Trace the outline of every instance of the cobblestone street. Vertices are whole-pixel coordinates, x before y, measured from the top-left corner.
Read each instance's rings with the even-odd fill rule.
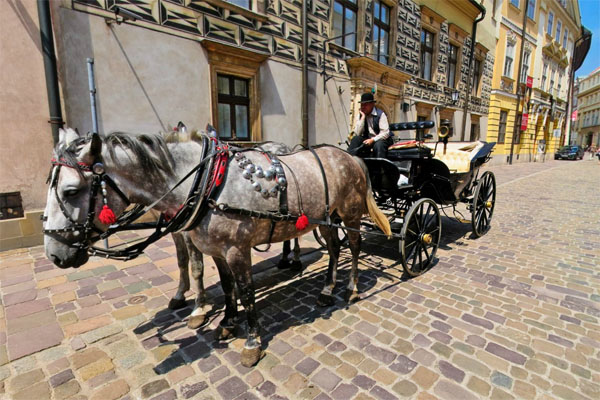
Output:
[[[413,279],[404,279],[396,241],[365,240],[360,261],[359,288],[362,300],[349,306],[342,300],[350,264],[349,250],[342,250],[335,305],[324,309],[314,305],[323,283],[328,257],[310,234],[301,239],[305,270],[302,276],[275,268],[281,246],[274,246],[266,253],[253,252],[258,307],[262,325],[262,341],[267,355],[251,370],[239,364],[243,338],[219,344],[214,339],[214,330],[222,316],[223,301],[213,260],[206,257],[205,282],[213,308],[209,324],[195,331],[185,327],[195,297],[188,291],[189,307],[173,312],[166,307],[177,287],[179,274],[172,239],[164,238],[135,260],[123,262],[95,258],[79,269],[60,270],[45,258],[43,246],[0,253],[0,398],[13,399],[211,399],[399,399],[600,399],[600,165],[595,161],[552,161],[542,162],[489,167],[497,176],[498,191],[491,231],[479,239],[471,239],[471,226],[443,218],[442,244],[437,252],[438,262],[428,273]]]

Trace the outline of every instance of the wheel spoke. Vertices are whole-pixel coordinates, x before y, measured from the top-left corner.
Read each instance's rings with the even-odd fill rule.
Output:
[[[412,256],[412,261],[411,270],[413,271],[415,270],[415,266],[417,258],[417,254],[420,253],[418,249],[419,248],[419,244],[417,244],[416,248],[415,246],[415,251],[413,257]]]
[[[431,205],[432,204],[428,203],[428,207],[426,212],[421,215],[422,220],[421,218],[422,225],[423,229],[426,225],[426,220],[428,219],[429,213],[431,209]]]
[[[428,251],[427,253],[427,248],[425,245],[423,248],[426,258],[427,262],[428,265],[430,262],[431,256],[430,258]]]

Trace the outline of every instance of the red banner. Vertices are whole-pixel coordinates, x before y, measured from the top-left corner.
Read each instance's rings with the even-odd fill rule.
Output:
[[[571,119],[572,121],[576,121],[577,120],[578,110],[574,110],[571,115]]]
[[[528,114],[523,114],[522,116],[521,127],[521,131],[523,131],[527,130],[528,120]]]
[[[531,76],[527,76],[526,81],[526,85],[528,88],[532,88],[533,84],[533,78]]]

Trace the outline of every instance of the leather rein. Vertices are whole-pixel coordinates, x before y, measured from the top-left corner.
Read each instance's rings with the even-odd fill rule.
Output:
[[[70,224],[64,228],[54,229],[43,229],[42,233],[52,235],[79,232],[83,234],[83,239],[75,243],[64,243],[69,246],[87,250],[90,254],[118,260],[130,260],[140,255],[151,244],[170,233],[191,230],[198,224],[202,215],[208,207],[208,199],[213,189],[221,184],[227,165],[229,145],[219,142],[216,138],[202,135],[202,148],[201,161],[168,191],[152,204],[145,206],[139,204],[122,214],[105,231],[95,226],[96,204],[99,192],[106,196],[105,186],[109,186],[129,207],[131,203],[112,178],[105,173],[102,162],[96,162],[91,165],[79,162],[75,164],[68,162],[64,159],[52,160],[52,169],[49,178],[50,190],[54,190],[56,199],[61,211]],[[72,216],[59,196],[57,184],[60,171],[62,166],[92,173],[88,213],[84,222],[77,222]],[[172,218],[167,218],[163,212],[156,223],[132,223],[153,208],[168,195],[192,176],[195,173],[191,189],[183,205]],[[156,229],[152,234],[143,241],[120,249],[111,249],[96,247],[93,243],[107,238],[117,232],[126,230],[149,229]],[[47,221],[47,216],[43,215],[42,220]]]

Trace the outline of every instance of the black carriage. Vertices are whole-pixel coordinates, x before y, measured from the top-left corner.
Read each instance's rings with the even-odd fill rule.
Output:
[[[420,275],[431,266],[441,239],[441,220],[440,209],[453,208],[453,217],[461,222],[468,222],[456,210],[456,204],[465,203],[470,212],[473,235],[478,238],[489,230],[494,208],[496,193],[496,184],[494,174],[488,170],[479,176],[479,169],[484,163],[488,162],[495,143],[478,142],[448,142],[448,122],[442,121],[438,142],[430,143],[419,140],[400,142],[390,147],[387,158],[364,158],[368,167],[373,190],[379,207],[389,216],[395,238],[399,238],[402,265],[407,273],[412,276]],[[435,124],[430,121],[389,124],[392,131],[429,129]]]

